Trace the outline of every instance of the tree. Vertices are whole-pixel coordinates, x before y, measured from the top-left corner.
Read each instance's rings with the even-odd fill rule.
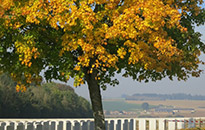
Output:
[[[1,7],[0,10],[0,20],[2,24],[0,26],[0,37],[1,41],[0,56],[0,71],[9,72],[15,80],[19,81],[17,85],[17,91],[25,91],[28,85],[33,82],[40,83],[43,76],[48,81],[55,79],[66,82],[71,77],[75,79],[74,84],[76,86],[87,83],[90,94],[96,130],[105,129],[105,125],[101,99],[100,88],[106,89],[106,85],[114,85],[118,84],[118,80],[113,78],[116,73],[123,73],[124,78],[130,76],[135,80],[148,82],[149,80],[153,81],[160,80],[165,77],[169,77],[171,80],[176,77],[180,80],[186,80],[190,75],[198,77],[202,71],[197,67],[202,63],[199,59],[200,51],[204,52],[205,46],[200,40],[201,34],[194,31],[194,26],[204,24],[205,16],[204,9],[200,8],[200,4],[203,4],[203,0],[59,0],[23,0],[19,1],[13,0],[0,0]],[[39,74],[43,71],[43,75]]]
[[[142,103],[141,108],[142,106],[142,109],[147,111],[149,108],[149,104],[147,102],[143,102],[145,103]]]
[[[71,87],[67,85],[54,83],[46,83],[41,85],[41,87],[31,86],[27,91],[22,93],[20,91],[19,93],[15,91],[16,84],[7,74],[4,74],[0,75],[0,118],[70,118],[83,117],[85,118],[92,117],[92,112],[91,107],[89,102],[83,98],[77,95]]]

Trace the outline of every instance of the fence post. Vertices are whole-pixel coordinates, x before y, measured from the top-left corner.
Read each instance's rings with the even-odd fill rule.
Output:
[[[10,125],[7,126],[7,130],[14,130],[14,124],[15,126],[14,122],[10,122]]]
[[[139,119],[139,130],[146,130],[146,120],[144,119]]]
[[[80,122],[76,121],[75,120],[74,126],[74,130],[80,130]]]
[[[88,127],[87,128],[88,130],[92,129],[90,127],[90,122],[92,121],[88,120],[87,123]]]
[[[177,122],[177,129],[184,129],[185,127],[185,120],[179,120],[179,122]]]
[[[63,121],[59,121],[58,123],[57,130],[63,130]]]
[[[81,126],[82,130],[88,130],[88,122],[82,121],[81,123],[82,125]]]
[[[0,130],[5,130],[6,129],[5,126],[6,128],[6,123],[5,122],[1,122],[0,125]]]
[[[176,120],[169,120],[168,123],[168,130],[176,130]]]
[[[56,130],[56,122],[52,121],[50,126],[50,130]]]
[[[116,124],[116,128],[117,130],[121,130],[122,126],[121,128],[122,121],[118,119]]]
[[[14,130],[14,127],[13,127],[9,125],[8,127],[7,125],[7,130]]]
[[[62,130],[67,130],[67,121],[66,120],[62,120]]]
[[[34,130],[34,126],[33,123],[29,122],[27,124],[27,130]]]
[[[166,130],[166,120],[162,119],[159,119],[158,121],[159,125],[158,123],[159,129],[160,130]]]
[[[109,130],[116,130],[116,123],[115,122],[117,121],[113,120],[110,120],[109,125]]]
[[[91,121],[90,124],[90,130],[94,130],[95,128],[95,126],[94,121]]]
[[[106,119],[105,122],[105,130],[109,130],[109,123]]]
[[[25,128],[24,124],[20,122],[19,124],[18,122],[17,130],[25,130]]]
[[[120,119],[121,123],[120,126],[121,130],[124,130],[124,125],[125,119],[121,120]]]
[[[67,122],[67,126],[66,129],[69,130],[73,130],[73,126],[71,122],[69,122],[71,121]]]
[[[127,119],[125,119],[123,125],[123,130],[129,130],[129,123]]]
[[[156,130],[156,119],[149,119],[149,130]]]
[[[129,130],[136,130],[136,123],[135,119],[130,119],[129,128]]]

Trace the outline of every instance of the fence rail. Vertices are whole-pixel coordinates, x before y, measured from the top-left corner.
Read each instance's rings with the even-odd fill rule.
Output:
[[[179,130],[185,128],[192,128],[197,126],[200,127],[205,127],[205,117],[196,117],[194,118],[110,118],[106,119],[106,130]],[[0,130],[94,130],[94,120],[92,119],[0,119]]]

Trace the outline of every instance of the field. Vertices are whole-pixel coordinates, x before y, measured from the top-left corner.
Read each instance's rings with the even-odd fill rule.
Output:
[[[127,103],[136,104],[141,104],[145,102],[149,103],[150,105],[154,105],[156,106],[162,104],[160,105],[169,106],[173,106],[175,108],[190,108],[195,109],[195,112],[191,113],[190,111],[183,111],[176,113],[179,115],[187,117],[189,116],[198,117],[205,117],[205,101],[189,100],[166,100],[164,101],[126,101]],[[158,116],[166,116],[170,113],[158,113],[154,112],[156,113],[152,113],[153,115]]]
[[[199,109],[199,107],[204,107],[205,109],[205,101],[189,100],[173,100],[157,101],[128,101],[130,100],[126,101],[127,103],[136,104],[141,104],[145,102],[149,103],[151,105],[160,105],[160,104],[168,106],[173,106],[179,108],[190,108]]]
[[[155,101],[148,101],[150,100],[144,101],[146,100],[140,101],[129,100],[119,99],[106,99],[108,100],[103,100],[103,102],[104,110],[109,111],[111,111],[111,114],[109,114],[109,117],[173,117],[177,116],[188,117],[205,117],[205,99],[204,101],[190,100],[167,100],[161,101],[163,100]],[[163,110],[164,109],[168,108],[179,109],[178,111],[173,113],[173,111],[171,112],[162,111],[159,112],[155,110],[155,109],[160,106],[163,106]],[[141,105],[145,102],[149,104],[149,108],[151,108],[147,111],[143,111]],[[122,113],[120,112],[125,111]]]
[[[103,103],[104,110],[111,111],[133,111],[137,109],[141,109],[141,104],[131,103],[129,103],[124,100],[104,100]]]

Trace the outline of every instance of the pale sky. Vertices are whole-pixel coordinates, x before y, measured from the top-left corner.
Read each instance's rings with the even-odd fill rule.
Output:
[[[197,95],[204,95],[205,97],[205,71],[200,77],[196,78],[191,77],[186,81],[179,81],[175,79],[174,81],[170,81],[170,80],[166,78],[160,81],[155,82],[141,83],[134,81],[130,78],[126,78],[119,76],[121,75],[116,75],[116,78],[119,80],[120,84],[114,87],[110,86],[107,86],[107,90],[105,91],[102,90],[102,97],[105,98],[115,98],[119,97],[123,94],[131,95],[137,93],[149,93],[166,94],[179,93],[183,93]],[[89,100],[88,86],[84,85],[83,86],[75,88],[74,89],[76,93],[80,96],[84,97]],[[201,27],[196,27],[195,29],[203,34],[202,38],[204,43],[205,41],[205,26],[199,26]],[[71,86],[73,86],[73,81],[72,79],[67,83]],[[205,54],[204,54],[200,57],[205,61]],[[204,65],[200,67],[203,68],[201,69],[205,70],[205,65]]]

